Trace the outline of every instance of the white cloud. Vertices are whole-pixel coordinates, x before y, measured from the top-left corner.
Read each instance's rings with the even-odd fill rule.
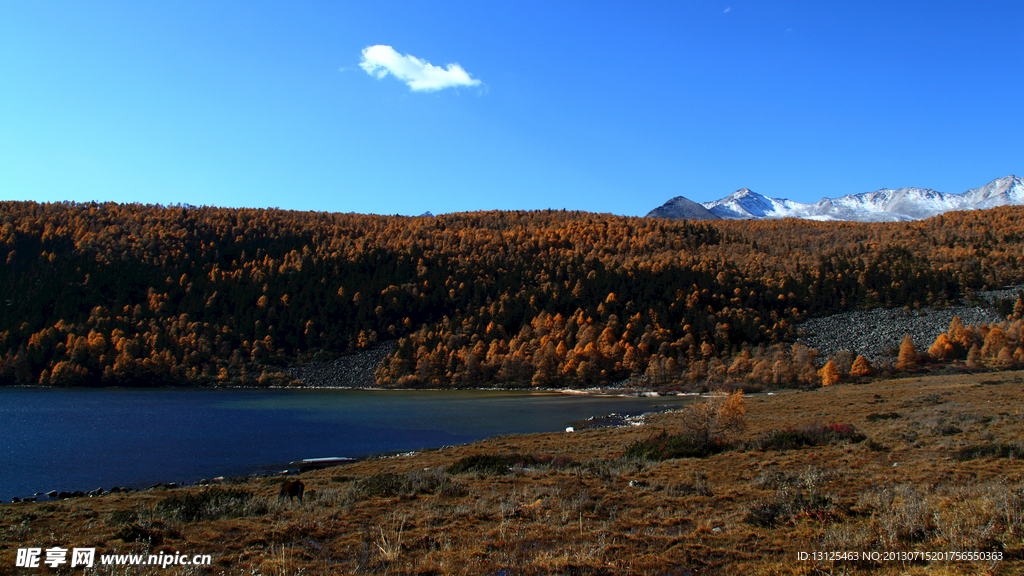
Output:
[[[390,73],[407,84],[411,90],[429,92],[452,87],[481,85],[481,81],[473,78],[458,64],[449,64],[444,68],[437,66],[411,55],[401,55],[390,46],[376,45],[363,49],[361,66],[367,73],[375,76],[379,79]]]
[[[731,11],[731,7],[727,7],[723,12],[724,13],[729,13]]]

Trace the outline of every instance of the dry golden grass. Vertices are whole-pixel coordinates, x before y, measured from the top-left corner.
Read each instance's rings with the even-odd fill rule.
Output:
[[[1024,460],[1024,419],[1018,406],[1024,395],[1024,371],[959,376],[934,376],[831,386],[810,392],[785,391],[748,397],[729,414],[745,409],[745,427],[730,436],[734,449],[706,457],[648,461],[623,458],[627,445],[656,435],[684,433],[699,414],[664,414],[636,428],[584,430],[572,433],[496,437],[483,442],[400,457],[376,459],[301,475],[309,491],[304,504],[277,501],[278,477],[220,488],[231,494],[198,487],[45,503],[0,506],[0,572],[13,571],[15,549],[28,546],[89,546],[120,553],[180,552],[212,554],[213,570],[162,569],[88,572],[92,574],[329,574],[452,575],[899,574],[959,575],[1020,573],[1024,568]],[[798,552],[927,552],[1001,551],[1002,562],[799,561]],[[832,423],[851,425],[867,439],[782,450],[768,448],[771,430],[819,430]],[[476,468],[461,474],[448,474],[447,467],[474,454]]]

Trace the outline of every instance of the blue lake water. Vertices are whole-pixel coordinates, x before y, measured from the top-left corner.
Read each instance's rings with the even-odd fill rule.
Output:
[[[357,457],[386,452],[415,450],[469,442],[501,434],[557,431],[591,417],[610,414],[637,414],[677,407],[690,398],[631,398],[479,391],[245,390],[0,388],[0,499],[4,501],[51,490],[68,491],[148,486],[160,482],[195,482],[200,479],[282,470],[292,461],[322,457]]]

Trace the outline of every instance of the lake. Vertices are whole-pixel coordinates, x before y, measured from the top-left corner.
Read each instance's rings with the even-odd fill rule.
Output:
[[[673,408],[692,401],[691,397],[610,397],[499,391],[382,391],[313,389],[299,390],[107,389],[0,388],[0,499],[5,502],[39,492],[108,489],[115,486],[140,488],[161,482],[193,483],[204,478],[280,471],[296,460],[323,457],[357,457],[396,451],[409,451],[465,443],[501,434],[561,431],[591,417],[612,414],[632,415]]]

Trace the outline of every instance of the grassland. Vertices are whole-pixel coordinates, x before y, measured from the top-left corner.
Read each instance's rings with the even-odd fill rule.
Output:
[[[465,446],[370,460],[300,475],[307,487],[304,503],[276,499],[281,478],[261,478],[219,486],[150,491],[43,503],[0,505],[0,573],[14,572],[16,548],[61,546],[97,547],[98,552],[212,554],[213,567],[151,569],[97,567],[86,574],[287,574],[502,575],[808,574],[1017,574],[1024,570],[1024,372],[912,377],[744,397],[745,419],[713,420],[692,411],[655,416],[641,427],[582,430],[573,433],[504,436]],[[864,553],[986,551],[1001,554],[1003,561],[863,560]],[[799,560],[799,552],[857,552],[861,560]],[[672,457],[681,445],[685,453],[698,456]],[[686,452],[694,444],[714,448]],[[45,567],[19,573],[49,573]]]

